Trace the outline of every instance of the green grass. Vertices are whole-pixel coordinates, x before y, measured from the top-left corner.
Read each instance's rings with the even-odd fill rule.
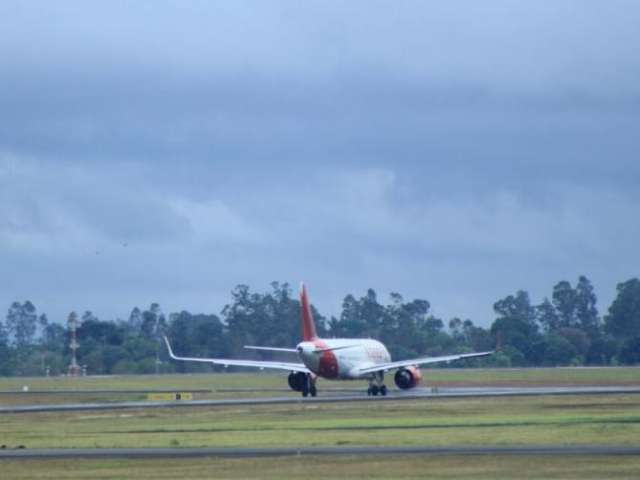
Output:
[[[227,373],[193,374],[149,375],[125,375],[74,377],[6,377],[0,378],[0,390],[20,390],[26,385],[32,390],[104,389],[123,390],[148,389],[166,389],[170,388],[185,389],[248,388],[246,387],[266,388],[286,387],[286,374],[262,373],[253,373]]]
[[[533,368],[511,369],[429,369],[423,370],[424,381],[429,385],[454,386],[592,386],[621,385],[636,386],[640,385],[640,367],[621,367],[579,368]]]
[[[616,395],[612,396],[568,396],[544,397],[409,400],[361,403],[262,405],[215,408],[189,407],[174,409],[18,414],[7,414],[0,417],[0,429],[4,444],[11,446],[24,445],[28,448],[133,447],[158,447],[183,446],[196,447],[325,446],[348,445],[500,445],[556,443],[569,444],[637,444],[640,437],[640,395]]]
[[[196,398],[264,397],[274,395],[274,391],[259,391],[263,389],[282,389],[276,395],[298,396],[296,392],[288,391],[286,373],[230,373],[179,375],[102,376],[74,378],[64,377],[0,378],[0,390],[22,390],[23,386],[28,386],[30,390],[106,390],[173,389],[177,391],[188,389],[207,389],[213,392],[196,394]],[[423,369],[423,385],[429,387],[468,386],[562,386],[615,385],[640,386],[640,369],[636,367],[614,368],[560,368],[536,369]],[[44,395],[18,394],[14,395],[0,394],[0,404],[94,402],[143,400],[147,395],[122,392],[118,394],[98,394]],[[343,382],[319,380],[318,385],[320,392],[335,389],[359,389],[365,391],[366,381]],[[392,385],[393,379],[388,377],[387,384]],[[230,389],[239,389],[244,391],[226,391]]]
[[[214,408],[192,407],[168,409],[18,414],[0,414],[0,444],[30,448],[129,447],[303,447],[307,446],[486,445],[587,444],[638,445],[640,437],[640,395],[595,395],[501,398],[430,399],[357,403],[267,405]],[[633,456],[612,457],[542,456],[444,456],[320,457],[306,456],[302,458],[105,460],[1,460],[1,479],[24,478],[143,478],[301,478],[474,478],[640,478],[640,458]],[[272,396],[274,392],[225,392],[224,389],[276,389],[286,387],[285,375],[237,373],[233,374],[0,379],[0,390],[18,389],[27,384],[32,390],[95,389],[214,389],[211,394],[199,394],[197,398]],[[445,369],[424,371],[427,386],[640,385],[640,371],[636,368],[606,369],[459,370]],[[40,403],[144,399],[146,395],[123,393],[119,394],[46,395],[0,395],[0,403]],[[365,382],[320,382],[320,389],[365,388]],[[298,396],[292,392],[280,392],[276,394]]]
[[[622,457],[548,456],[515,457],[503,456],[446,456],[320,457],[307,456],[296,458],[234,459],[201,458],[197,459],[107,460],[1,461],[3,479],[82,479],[91,478],[104,480],[125,478],[150,479],[243,478],[263,478],[270,479],[293,478],[317,479],[338,478],[429,478],[478,480],[504,478],[537,479],[637,479],[640,472],[640,458],[629,456]]]
[[[211,390],[211,393],[196,393],[193,398],[200,399],[238,397],[238,392],[217,390],[236,389],[256,389],[240,392],[243,397],[257,397],[274,396],[274,391],[259,391],[263,389],[285,389],[277,395],[300,395],[288,390],[286,375],[269,373],[264,374],[250,373],[231,373],[229,374],[164,375],[114,376],[93,376],[73,378],[67,377],[46,377],[0,378],[0,391],[21,391],[25,385],[32,391],[52,391],[49,395],[45,393],[37,394],[26,393],[10,394],[0,394],[0,405],[32,404],[82,403],[124,401],[147,400],[147,395],[143,393],[131,393],[126,391],[154,389],[182,391],[183,390]],[[67,394],[53,393],[62,390],[121,390],[121,393],[74,393]],[[338,385],[344,387],[344,382]]]

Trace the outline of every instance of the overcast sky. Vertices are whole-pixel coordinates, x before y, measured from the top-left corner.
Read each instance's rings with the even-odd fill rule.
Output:
[[[101,1],[31,2],[4,0],[0,6],[0,309],[27,298],[54,320],[64,320],[70,310],[92,310],[101,318],[127,318],[132,307],[159,302],[165,311],[220,312],[239,282],[265,292],[272,280],[308,283],[313,302],[325,315],[338,314],[345,293],[361,296],[370,286],[385,303],[391,291],[431,301],[433,313],[447,319],[456,315],[486,326],[493,320],[492,303],[522,288],[539,303],[557,281],[585,275],[594,282],[603,313],[613,298],[616,283],[640,275],[640,2],[634,1],[361,1]]]

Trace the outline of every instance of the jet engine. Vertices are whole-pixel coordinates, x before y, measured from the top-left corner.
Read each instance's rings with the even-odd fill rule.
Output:
[[[288,377],[288,383],[291,389],[298,392],[302,392],[303,388],[307,381],[306,374],[303,372],[291,372]]]
[[[411,366],[399,369],[394,376],[394,382],[398,388],[404,390],[416,387],[420,383],[422,376],[420,370],[416,367]]]

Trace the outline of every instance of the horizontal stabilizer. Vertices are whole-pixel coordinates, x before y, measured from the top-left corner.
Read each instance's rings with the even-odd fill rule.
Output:
[[[352,344],[354,345],[349,345],[341,346],[330,348],[321,348],[313,350],[313,353],[319,354],[321,353],[334,351],[339,350],[356,347],[360,345],[357,344]]]
[[[295,353],[298,351],[294,348],[285,348],[271,347],[257,346],[253,346],[245,345],[244,347],[245,349],[260,350],[265,351],[286,352],[290,352]]]

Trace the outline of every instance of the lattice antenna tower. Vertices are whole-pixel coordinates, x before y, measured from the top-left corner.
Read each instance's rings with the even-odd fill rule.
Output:
[[[81,373],[81,368],[78,364],[77,359],[77,351],[79,344],[77,341],[76,333],[78,325],[78,320],[76,312],[70,312],[68,319],[68,326],[70,338],[70,342],[69,346],[71,351],[71,362],[68,368],[68,374],[71,376],[79,376]]]

